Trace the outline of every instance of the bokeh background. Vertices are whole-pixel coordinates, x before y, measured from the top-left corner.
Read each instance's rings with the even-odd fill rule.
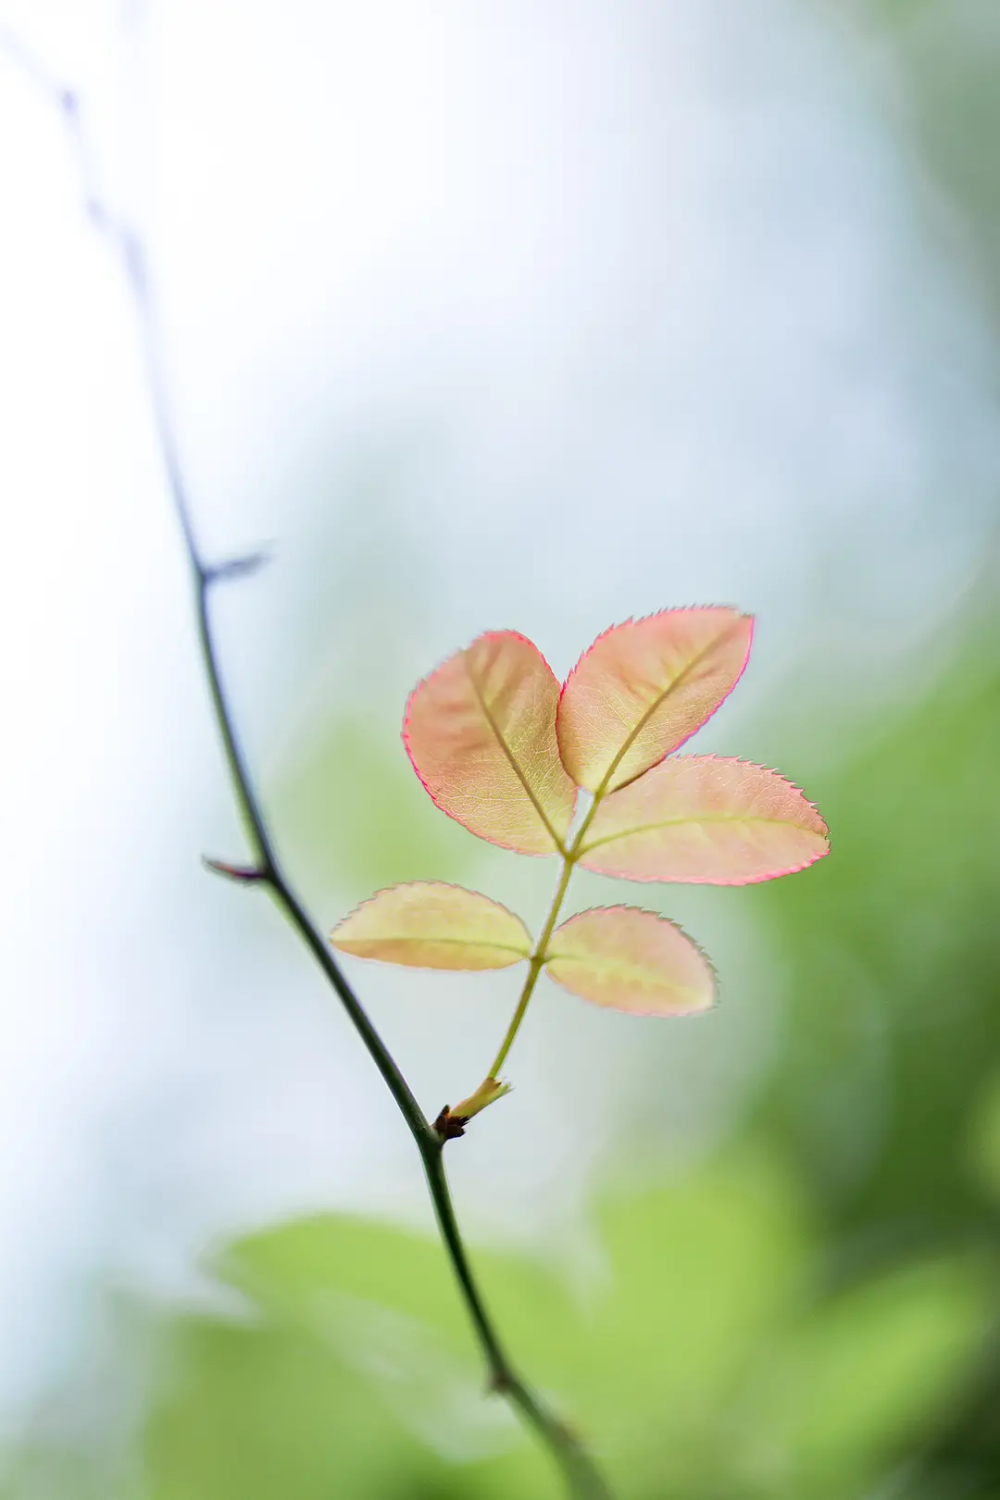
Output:
[[[623,1498],[654,1500],[995,1500],[1000,1494],[1000,89],[1000,11],[993,0],[376,0],[366,5],[299,0],[5,0],[1,19],[82,94],[104,196],[144,226],[155,263],[173,400],[205,547],[216,557],[270,543],[272,566],[217,599],[226,676],[280,846],[324,927],[380,884],[419,877],[464,881],[540,917],[554,870],[484,845],[434,810],[409,768],[397,735],[406,692],[435,663],[485,628],[517,627],[563,672],[609,623],[677,603],[734,602],[759,616],[754,658],[739,689],[695,745],[776,765],[815,798],[831,822],[834,854],[806,873],[750,889],[643,888],[635,894],[681,920],[716,959],[724,1000],[711,1016],[673,1024],[601,1014],[544,982],[507,1067],[516,1091],[449,1152],[456,1195],[488,1296],[522,1366],[587,1435]],[[62,124],[24,72],[0,54],[0,447],[3,688],[0,1168],[0,1492],[6,1500],[548,1500],[560,1491],[548,1464],[484,1387],[478,1358],[436,1240],[410,1139],[335,1001],[268,901],[206,877],[198,855],[243,852],[197,662],[188,583],[150,423],[129,308],[110,251],[87,225]],[[482,1077],[513,1005],[512,976],[421,975],[353,963],[350,973],[429,1112]],[[579,877],[577,905],[622,898],[620,884]]]

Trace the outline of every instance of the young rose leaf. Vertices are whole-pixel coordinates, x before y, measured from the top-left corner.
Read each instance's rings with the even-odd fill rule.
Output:
[[[562,690],[556,730],[563,763],[577,784],[593,792],[611,790],[633,780],[690,737],[720,705],[739,679],[746,665],[752,637],[753,619],[725,606],[668,610],[609,629],[584,653]]]
[[[672,922],[653,913],[626,906],[592,909],[573,917],[555,931],[549,945],[547,965],[550,976],[570,991],[596,1004],[636,1014],[655,1015],[685,1015],[710,1009],[715,1000],[715,975],[703,952]]]
[[[827,824],[801,791],[776,772],[740,760],[710,756],[682,756],[666,760],[635,782],[609,796],[600,805],[586,834],[580,863],[590,870],[635,880],[741,885],[770,879],[805,868],[828,852]]]
[[[334,928],[330,940],[337,949],[353,955],[407,966],[459,970],[481,970],[507,967],[531,955],[531,937],[520,919],[500,904],[479,893],[445,883],[417,882],[389,887],[364,902]]]
[[[577,793],[560,760],[554,729],[560,685],[533,643],[513,631],[487,633],[450,658],[415,689],[407,706],[402,736],[414,768],[436,805],[483,839],[526,854],[548,854],[561,847],[572,818]]]

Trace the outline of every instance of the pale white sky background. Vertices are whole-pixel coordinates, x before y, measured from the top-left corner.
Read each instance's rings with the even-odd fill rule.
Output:
[[[807,648],[823,681],[865,672],[874,692],[889,691],[895,652],[960,595],[987,529],[1000,470],[991,348],[935,233],[936,208],[898,142],[885,63],[827,7],[772,0],[584,0],[343,3],[186,0],[147,5],[5,0],[1,15],[85,97],[108,195],[145,219],[159,276],[175,404],[203,535],[220,554],[274,539],[277,563],[219,609],[228,670],[255,763],[278,766],[309,694],[365,691],[392,718],[410,681],[483,628],[511,625],[535,637],[559,671],[610,621],[673,603],[735,601],[760,613],[756,691],[771,690]],[[86,1336],[89,1287],[105,1273],[160,1291],[191,1291],[198,1254],[220,1236],[266,1217],[327,1204],[423,1212],[407,1137],[321,984],[263,904],[201,874],[200,851],[240,852],[199,674],[184,570],[138,374],[130,312],[108,250],[85,223],[61,123],[19,72],[0,57],[0,414],[3,898],[0,1001],[0,1413],[13,1420]],[[624,1024],[549,996],[519,1048],[517,1104],[493,1110],[454,1173],[472,1220],[515,1236],[572,1212],[594,1156],[607,1148],[642,1038]],[[489,990],[472,1020],[463,993],[359,969],[358,977],[429,1108],[476,1078],[510,1001],[506,986]],[[692,1132],[731,1118],[774,1023],[761,995],[677,1040],[676,1084]],[[316,542],[367,536],[382,571],[324,599]],[[742,969],[757,940],[730,908],[699,934]],[[385,682],[368,647],[379,619],[408,621]],[[390,508],[366,518],[356,478],[379,472]],[[543,902],[547,874],[527,876],[528,904]],[[433,1046],[440,1027],[456,1029],[455,1056]]]

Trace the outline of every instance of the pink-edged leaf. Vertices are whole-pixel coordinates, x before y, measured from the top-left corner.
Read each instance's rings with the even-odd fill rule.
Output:
[[[449,659],[414,690],[407,707],[402,735],[413,766],[435,804],[478,836],[521,853],[549,854],[561,846],[572,819],[577,792],[560,759],[554,728],[560,686],[547,663],[531,642],[513,631],[486,633]]]
[[[438,969],[477,970],[504,968],[530,956],[532,945],[530,936],[521,920],[502,905],[479,893],[446,883],[417,882],[389,887],[362,903],[332,931],[330,940],[337,949],[353,955],[408,966]]]
[[[563,763],[577,784],[593,792],[612,790],[633,780],[690,737],[719,706],[737,682],[747,662],[752,636],[753,618],[726,606],[668,610],[609,629],[584,653],[562,690],[557,717],[558,741]]]
[[[776,772],[738,759],[708,756],[683,756],[667,759],[635,782],[603,799],[585,836],[581,863],[588,869],[633,880],[740,885],[766,880],[806,868],[828,852],[827,825],[801,791]]]
[[[556,930],[549,944],[547,966],[550,976],[564,987],[595,1004],[637,1014],[667,1016],[691,1014],[709,1009],[715,1001],[715,974],[705,955],[674,923],[652,912],[625,906],[591,909],[569,919]]]

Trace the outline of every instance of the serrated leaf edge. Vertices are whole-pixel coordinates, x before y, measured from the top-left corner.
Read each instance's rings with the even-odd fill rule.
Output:
[[[704,1014],[719,1007],[719,975],[715,964],[705,949],[679,922],[658,912],[639,906],[621,903],[608,906],[601,905],[587,908],[570,916],[556,928],[552,935],[553,940],[562,929],[578,918],[593,913],[615,913],[623,911],[640,912],[672,927],[690,943],[706,964],[712,979],[712,1002],[701,1011],[690,1013],[694,1015]],[[541,960],[545,971],[551,959],[560,957],[547,951]],[[550,979],[572,994],[576,994],[549,973]],[[647,1014],[655,1016],[659,1013],[630,1012],[637,1015]],[[685,1019],[682,1015],[674,1019]]]
[[[578,863],[592,874],[644,884],[691,884],[736,887],[765,882],[805,870],[827,856],[831,851],[829,828],[825,818],[816,804],[807,797],[803,789],[782,773],[770,767],[738,757],[724,756],[712,752],[699,755],[698,759],[736,763],[753,768],[767,771],[800,795],[822,823],[826,847],[801,863],[783,867],[773,872],[747,877],[708,880],[689,878],[678,878],[666,880],[651,876],[622,875],[604,870],[596,870],[587,864],[586,855],[589,850],[631,835],[627,833],[620,834],[584,845],[579,852]],[[695,756],[674,756],[672,752],[647,770],[651,771],[671,760],[695,759]],[[627,787],[621,787],[606,795],[605,803]],[[625,785],[631,786],[642,777],[638,777]],[[783,824],[788,820],[768,820]],[[677,821],[698,821],[694,818]],[[796,828],[804,825],[790,824]],[[634,833],[644,831],[638,828]]]
[[[409,728],[414,700],[422,688],[445,666],[457,656],[462,656],[480,640],[498,636],[512,636],[531,647],[536,653],[557,684],[559,681],[546,657],[533,641],[521,632],[507,628],[479,632],[467,645],[452,652],[421,678],[408,695],[401,730],[401,738],[410,764],[427,795],[437,808],[475,837],[500,848],[530,857],[546,858],[553,854],[562,852],[562,842],[556,842],[551,850],[525,850],[506,841],[477,833],[440,802],[421,772],[414,757]],[[551,837],[556,838],[546,818],[542,813],[534,796],[502,741],[497,735],[498,742],[505,751],[541,822]],[[558,736],[555,722],[553,727],[560,764],[562,759],[558,744]],[[556,706],[561,698],[561,688]]]
[[[397,890],[423,888],[456,890],[462,893],[479,896],[504,912],[520,924],[526,939],[526,950],[521,957],[530,958],[533,945],[533,939],[522,918],[505,905],[484,893],[453,882],[420,880],[409,882],[398,882],[377,890],[360,902],[338,922],[328,935],[328,940],[335,946],[339,946],[335,940],[335,933],[361,910],[376,901],[381,896]],[[482,945],[520,953],[521,950],[502,943],[491,943]],[[432,941],[460,943],[460,939],[436,939]],[[413,939],[413,941],[431,941],[427,939]],[[466,946],[476,946],[471,942]]]
[[[704,610],[722,609],[733,611],[738,618],[750,620],[750,634],[742,666],[730,687],[718,702],[690,731],[686,736],[650,766],[614,790],[621,790],[630,785],[688,742],[724,704],[741,680],[748,665],[756,628],[756,617],[732,604],[694,604],[681,606],[673,606],[641,616],[631,616],[606,628],[582,653],[562,684],[557,705],[556,724],[556,739],[560,757],[568,774],[574,779],[563,759],[559,728],[559,710],[570,683],[588,657],[602,640],[627,625],[638,624],[667,615]]]

